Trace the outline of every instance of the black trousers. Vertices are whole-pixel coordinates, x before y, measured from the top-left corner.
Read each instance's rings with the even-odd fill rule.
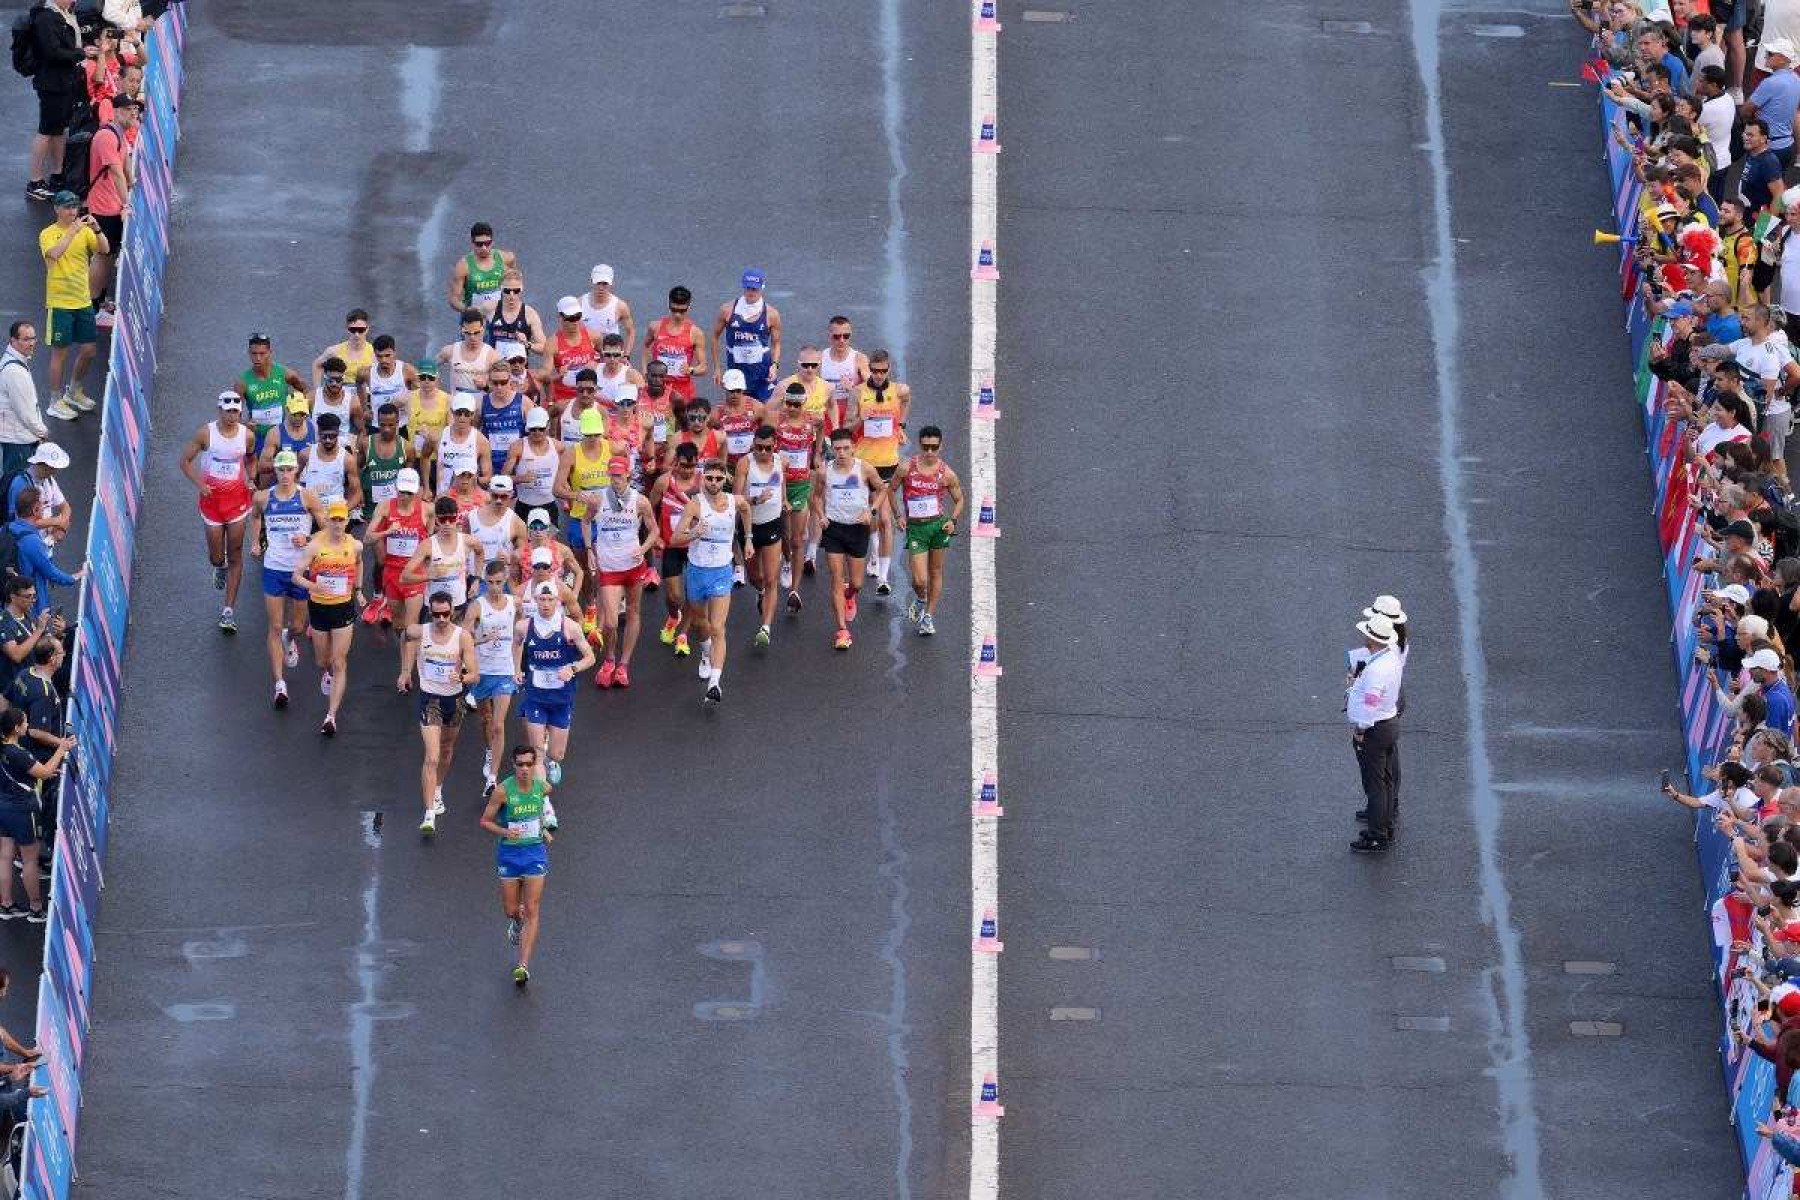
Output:
[[[1397,745],[1399,728],[1397,719],[1391,718],[1372,725],[1354,745],[1368,814],[1367,829],[1371,835],[1385,839],[1392,837],[1399,804],[1400,769]]]

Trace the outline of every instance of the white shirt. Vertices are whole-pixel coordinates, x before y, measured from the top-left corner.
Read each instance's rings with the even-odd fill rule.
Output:
[[[1374,724],[1397,716],[1397,705],[1402,681],[1403,663],[1400,655],[1392,648],[1379,651],[1372,655],[1347,691],[1346,713],[1349,721],[1358,730],[1366,730]]]
[[[1707,135],[1708,145],[1713,152],[1716,170],[1725,170],[1732,162],[1730,151],[1732,130],[1735,117],[1735,107],[1728,92],[1705,102],[1701,105],[1699,120]]]
[[[1747,337],[1729,344],[1736,362],[1760,381],[1769,379],[1782,380],[1787,362],[1793,361],[1784,333],[1777,332],[1772,334],[1759,345]],[[1800,310],[1800,253],[1796,253],[1791,269],[1784,253],[1781,269],[1784,296],[1791,295]],[[1781,413],[1789,410],[1790,404],[1778,388],[1765,397],[1768,412]]]

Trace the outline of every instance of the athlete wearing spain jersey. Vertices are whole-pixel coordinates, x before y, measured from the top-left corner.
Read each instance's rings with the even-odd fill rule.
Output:
[[[546,847],[554,839],[547,789],[537,770],[539,754],[531,745],[521,745],[513,749],[511,773],[490,795],[480,820],[481,828],[499,838],[496,854],[502,908],[507,921],[507,940],[519,948],[511,975],[516,984],[523,987],[530,979],[529,967],[538,937],[540,905],[549,867]]]
[[[855,393],[853,419],[857,433],[857,457],[874,466],[885,483],[892,480],[899,461],[901,450],[907,441],[906,426],[910,411],[911,395],[909,386],[892,378],[890,356],[886,350],[876,350],[869,355],[866,382]],[[868,565],[868,574],[877,578],[877,595],[889,595],[889,572],[893,549],[893,527],[884,505],[877,513],[878,551]]]
[[[274,684],[272,703],[277,708],[285,708],[289,699],[284,670],[298,665],[298,639],[305,635],[307,591],[294,583],[293,572],[315,529],[324,525],[324,509],[317,498],[297,484],[299,461],[291,451],[276,454],[273,465],[277,482],[268,490],[257,492],[253,503],[261,519],[254,522],[249,534],[251,555],[262,559],[261,575],[266,617],[266,643]]]
[[[347,661],[354,628],[356,584],[360,576],[360,543],[346,533],[348,507],[341,499],[325,505],[325,528],[311,538],[291,576],[295,584],[305,589],[309,597],[308,616],[316,661],[321,668],[320,689],[329,702],[319,733],[326,736],[335,735],[337,716],[347,690]]]
[[[631,462],[623,455],[613,455],[608,464],[608,486],[603,489],[588,520],[592,531],[595,572],[599,588],[598,606],[605,654],[595,677],[596,687],[630,687],[629,666],[640,632],[644,563],[660,542],[659,524],[648,500],[631,486]],[[623,629],[620,620],[621,602],[624,608]]]
[[[652,359],[663,361],[667,369],[669,386],[679,401],[684,403],[695,398],[694,379],[704,377],[708,370],[705,331],[688,317],[692,301],[691,292],[686,287],[676,286],[669,291],[669,313],[650,324],[644,343],[646,365]]]
[[[558,301],[559,324],[548,345],[544,369],[540,374],[540,381],[548,390],[553,404],[564,405],[574,398],[578,372],[584,368],[598,370],[600,347],[582,324],[579,299],[566,295]]]
[[[249,468],[255,443],[251,429],[240,420],[243,402],[236,392],[222,392],[217,399],[218,418],[201,426],[186,446],[180,463],[181,469],[198,490],[200,510],[215,587],[226,592],[218,623],[221,631],[235,633],[234,605],[241,578],[243,541],[253,498]]]
[[[912,594],[907,609],[908,620],[915,622],[920,636],[935,634],[935,612],[943,590],[944,570],[948,550],[964,511],[965,496],[958,476],[941,458],[943,432],[936,425],[927,425],[919,431],[918,452],[899,467],[900,488],[892,494],[895,516],[902,529],[909,559]]]

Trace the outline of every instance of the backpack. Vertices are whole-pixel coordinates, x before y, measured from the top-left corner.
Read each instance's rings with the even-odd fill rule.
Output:
[[[0,524],[0,581],[22,574],[20,567],[18,537],[11,529],[9,521]]]
[[[41,58],[34,28],[35,14],[39,6],[35,3],[14,20],[11,31],[11,60],[14,71],[23,77],[34,77],[41,68]]]

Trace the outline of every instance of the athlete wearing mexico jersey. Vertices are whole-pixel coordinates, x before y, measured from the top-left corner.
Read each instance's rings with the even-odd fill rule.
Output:
[[[663,362],[667,368],[669,385],[679,400],[686,403],[695,397],[694,378],[704,378],[708,369],[705,331],[689,318],[692,301],[690,289],[678,285],[669,291],[668,315],[651,322],[644,341],[645,362],[655,359]]]
[[[356,585],[360,575],[360,543],[346,533],[349,508],[340,500],[325,505],[325,528],[311,537],[290,578],[308,593],[308,623],[311,630],[315,659],[321,668],[320,689],[327,698],[327,712],[319,731],[324,736],[336,735],[337,719],[346,691],[348,654],[354,631]]]
[[[246,419],[252,428],[256,439],[256,449],[259,454],[268,433],[281,423],[285,403],[290,393],[307,394],[308,388],[305,380],[294,370],[274,360],[271,341],[266,332],[250,334],[248,341],[249,366],[234,383],[234,390],[244,403]]]
[[[404,629],[418,623],[424,583],[410,583],[403,579],[403,571],[429,532],[431,515],[420,496],[421,482],[418,471],[404,467],[396,474],[394,497],[377,503],[364,535],[365,544],[375,549],[380,565],[381,593],[363,613],[364,622],[370,624],[378,620],[396,622]]]
[[[782,323],[779,311],[766,300],[764,293],[765,274],[759,269],[751,268],[742,272],[740,296],[720,306],[714,322],[713,336],[719,355],[719,373],[714,379],[723,386],[723,371],[731,366],[742,373],[750,396],[760,402],[767,402],[773,394],[781,356]]]
[[[539,750],[542,774],[553,787],[561,783],[561,762],[566,753],[576,692],[575,679],[594,663],[594,653],[576,622],[564,613],[555,584],[543,583],[533,585],[527,614],[515,627],[515,677],[522,686],[520,712],[530,744]]]
[[[404,635],[410,644],[416,644],[415,660],[418,674],[417,711],[423,754],[420,778],[423,813],[420,829],[427,836],[436,833],[436,817],[446,811],[441,787],[449,772],[465,709],[463,701],[465,688],[478,678],[476,651],[471,633],[457,624],[449,596],[436,590],[427,597],[428,622],[410,627]]]
[[[793,584],[799,558],[808,545],[807,534],[811,516],[810,501],[815,464],[822,451],[821,432],[822,416],[816,416],[806,408],[804,384],[796,381],[787,385],[782,394],[780,410],[774,415],[775,445],[783,466],[785,511],[784,520],[784,552],[781,570],[781,587],[789,589],[788,609],[797,613],[801,607],[801,599]]]
[[[609,264],[597,264],[590,273],[591,289],[581,296],[582,322],[592,337],[599,341],[609,334],[619,334],[627,348],[636,344],[636,325],[630,305],[612,290],[614,279],[614,270]]]
[[[492,227],[487,222],[476,222],[471,226],[470,239],[471,251],[458,260],[452,271],[445,297],[452,310],[460,313],[474,307],[484,319],[492,313],[499,301],[504,277],[508,269],[518,269],[517,256],[511,251],[496,248]]]
[[[547,515],[556,506],[554,484],[561,457],[561,447],[549,435],[550,414],[547,409],[534,407],[527,414],[525,420],[525,437],[510,448],[502,473],[512,477],[514,492],[515,510],[522,519],[533,509],[544,509]]]
[[[419,388],[419,374],[413,364],[400,360],[395,339],[391,335],[383,334],[373,339],[374,360],[370,366],[355,373],[354,377],[358,394],[365,412],[378,414],[382,404],[392,404],[398,416],[398,426],[403,432],[408,429],[412,399]]]
[[[876,508],[884,505],[886,485],[874,467],[853,455],[851,430],[839,427],[831,436],[831,459],[816,472],[811,503],[816,517],[822,524],[821,548],[825,551],[830,574],[832,603],[838,626],[833,643],[838,650],[848,650],[853,642],[847,626],[856,618],[858,590]]]
[[[783,462],[776,456],[776,428],[764,423],[755,432],[750,453],[736,463],[733,492],[748,501],[751,527],[746,563],[750,583],[757,589],[759,597],[759,630],[753,643],[758,649],[769,646],[778,590],[785,520],[786,486]]]
[[[892,493],[894,512],[902,530],[909,559],[912,594],[907,610],[908,619],[915,622],[920,636],[935,634],[934,614],[943,590],[945,559],[964,510],[965,498],[958,476],[941,458],[943,435],[938,426],[928,424],[919,431],[918,452],[899,466],[899,489]]]
[[[538,776],[539,753],[530,745],[521,745],[513,749],[511,774],[490,794],[480,822],[483,829],[499,838],[496,854],[502,908],[507,920],[507,939],[519,949],[510,977],[522,988],[530,979],[529,966],[538,937],[540,905],[549,867],[546,847],[554,838],[546,784]]]
[[[298,665],[298,640],[305,635],[308,592],[294,582],[293,573],[315,529],[324,526],[324,509],[317,497],[298,484],[299,464],[296,454],[285,450],[274,457],[275,485],[255,494],[253,504],[258,517],[249,534],[251,555],[262,559],[261,581],[267,621],[266,644],[274,683],[272,704],[283,709],[290,700],[284,670]]]
[[[604,656],[595,678],[596,687],[630,687],[629,666],[640,632],[644,566],[647,556],[661,543],[658,522],[648,500],[631,486],[631,461],[623,455],[613,455],[608,464],[608,483],[584,520],[591,531]],[[620,625],[621,602],[625,611],[622,631]]]
[[[676,447],[669,471],[658,478],[651,490],[650,501],[657,514],[663,549],[659,565],[667,616],[659,637],[663,644],[673,646],[676,656],[684,657],[690,654],[683,576],[687,563],[687,539],[679,534],[676,527],[690,500],[700,487],[697,465],[700,455],[693,444],[683,444]]]
[[[705,684],[704,701],[717,704],[722,698],[722,676],[727,654],[727,617],[733,588],[732,577],[733,545],[740,532],[749,540],[749,507],[744,498],[724,491],[730,476],[724,463],[717,459],[706,462],[701,471],[702,490],[690,500],[675,528],[678,536],[688,543],[688,559],[683,578],[689,624],[700,641],[699,672]]]
[[[180,463],[182,471],[197,488],[209,562],[212,566],[214,586],[226,594],[218,622],[221,631],[235,633],[234,605],[242,574],[242,552],[247,520],[253,507],[250,465],[254,448],[254,434],[240,419],[244,401],[235,391],[220,393],[217,400],[218,418],[202,425],[186,446]]]
[[[375,352],[369,339],[370,319],[366,310],[355,308],[348,313],[345,321],[347,336],[345,340],[328,347],[314,360],[312,367],[312,385],[315,391],[320,386],[323,375],[332,370],[329,364],[332,359],[338,360],[337,371],[352,381],[374,364]]]
[[[510,589],[510,579],[504,563],[494,559],[485,565],[482,591],[468,607],[463,623],[474,643],[479,678],[468,696],[482,718],[485,747],[483,764],[484,792],[494,786],[496,765],[500,762],[504,744],[506,716],[517,687],[514,672],[514,639],[516,626],[522,615],[522,608]]]

